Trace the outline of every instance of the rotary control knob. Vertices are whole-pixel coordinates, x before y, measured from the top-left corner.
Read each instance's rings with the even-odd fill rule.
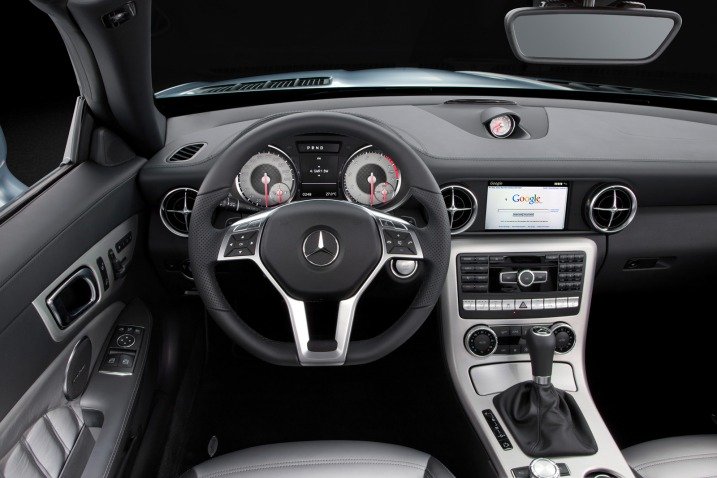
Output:
[[[532,286],[535,281],[535,274],[530,270],[526,270],[521,271],[518,275],[518,283],[523,287],[528,287]]]
[[[555,352],[559,354],[565,354],[572,350],[576,342],[576,335],[571,326],[565,323],[556,323],[551,328],[556,341]]]
[[[561,475],[559,467],[551,460],[544,458],[539,458],[532,461],[529,466],[531,478],[560,478]]]
[[[494,353],[497,347],[498,341],[497,335],[495,333],[492,329],[484,325],[480,325],[472,328],[468,331],[465,337],[465,345],[467,350],[472,354],[479,357],[486,357]]]

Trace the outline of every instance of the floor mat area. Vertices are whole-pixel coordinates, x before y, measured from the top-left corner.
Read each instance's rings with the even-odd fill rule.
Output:
[[[437,320],[433,318],[407,343],[391,355],[373,364],[352,367],[318,368],[278,367],[259,361],[234,345],[210,322],[208,360],[186,429],[187,437],[182,469],[187,469],[208,459],[207,446],[212,436],[219,438],[217,455],[258,445],[291,441],[335,439],[366,440],[398,444],[428,452],[443,462],[459,477],[478,476],[495,477],[484,450],[456,397],[444,360]]]

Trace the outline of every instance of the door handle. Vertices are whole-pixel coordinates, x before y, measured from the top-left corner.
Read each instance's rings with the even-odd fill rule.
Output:
[[[72,274],[55,289],[46,299],[46,303],[58,325],[62,329],[67,327],[82,315],[99,300],[99,286],[96,278],[92,270],[88,267],[84,266]]]

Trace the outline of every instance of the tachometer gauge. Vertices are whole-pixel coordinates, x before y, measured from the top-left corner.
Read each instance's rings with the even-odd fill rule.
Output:
[[[379,206],[389,203],[398,193],[400,185],[400,172],[396,164],[390,157],[379,151],[368,147],[356,153],[348,162],[345,168],[343,178],[343,187],[346,197],[351,201],[370,206]]]
[[[505,138],[511,135],[515,128],[515,122],[514,118],[509,115],[505,114],[496,117],[490,120],[488,126],[489,131],[491,135],[497,138]]]
[[[278,150],[271,149],[254,155],[245,163],[236,179],[236,187],[243,198],[250,203],[262,207],[269,207],[290,202],[295,192],[295,179],[294,168],[289,159]]]

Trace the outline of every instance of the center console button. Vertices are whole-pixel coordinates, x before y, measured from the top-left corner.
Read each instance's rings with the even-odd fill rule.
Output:
[[[545,298],[544,301],[544,309],[555,309],[556,307],[556,299],[552,298]]]
[[[548,272],[546,271],[534,271],[534,282],[537,283],[543,283],[547,282],[548,278]]]
[[[489,309],[489,301],[487,300],[476,300],[476,311],[488,311]]]
[[[521,337],[522,335],[522,328],[519,324],[514,326],[510,326],[510,336],[515,337]]]
[[[490,300],[489,307],[491,311],[498,311],[502,310],[502,300]]]
[[[508,326],[495,326],[493,327],[492,328],[493,332],[500,338],[505,338],[510,336],[510,332],[511,328]]]
[[[475,311],[476,309],[476,301],[474,300],[464,300],[462,301],[463,309],[466,311]]]
[[[568,307],[571,308],[575,308],[579,307],[579,297],[569,297],[568,300]]]
[[[518,273],[516,272],[503,272],[501,273],[500,274],[500,282],[503,284],[513,284],[517,283],[518,279]]]
[[[515,300],[510,299],[506,299],[502,301],[502,309],[505,310],[514,310],[515,308]]]
[[[532,309],[535,310],[540,310],[544,309],[544,300],[542,299],[532,299]]]
[[[531,310],[532,308],[531,300],[529,299],[519,299],[515,301],[515,309],[518,310]]]
[[[556,301],[556,308],[560,309],[564,308],[568,308],[568,299],[566,298],[557,298]]]

